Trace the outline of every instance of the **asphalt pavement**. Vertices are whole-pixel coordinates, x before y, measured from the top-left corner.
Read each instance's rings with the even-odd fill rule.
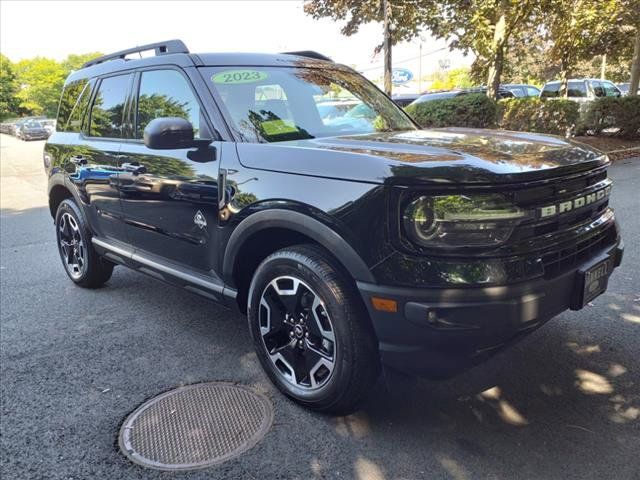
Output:
[[[311,413],[284,398],[273,388],[261,370],[250,342],[245,318],[203,299],[120,267],[105,287],[92,291],[75,287],[64,273],[54,242],[54,227],[47,206],[45,177],[42,166],[42,142],[23,142],[1,134],[0,233],[0,362],[1,371],[0,476],[4,479],[227,479],[321,479],[326,478],[385,479],[640,479],[640,197],[640,159],[622,161],[611,166],[614,183],[612,203],[621,222],[626,246],[625,259],[610,281],[609,291],[580,312],[565,312],[509,350],[449,382],[433,382],[390,374],[383,376],[361,412],[343,418]],[[171,475],[133,465],[117,450],[117,434],[123,418],[145,400],[177,386],[204,381],[225,381],[242,383],[265,393],[274,403],[276,420],[264,439],[241,457],[205,470]]]

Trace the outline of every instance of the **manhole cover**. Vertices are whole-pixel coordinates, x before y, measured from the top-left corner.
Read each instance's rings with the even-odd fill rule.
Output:
[[[253,447],[266,433],[272,424],[273,416],[272,405],[267,398],[244,387],[225,383],[202,383],[183,387],[167,392],[144,403],[127,418],[120,431],[119,444],[122,451],[130,460],[143,466],[165,470],[183,470],[201,468],[226,461]]]

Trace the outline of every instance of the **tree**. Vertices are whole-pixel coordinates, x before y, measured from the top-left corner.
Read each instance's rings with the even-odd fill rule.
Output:
[[[62,65],[54,60],[41,57],[37,57],[32,59],[19,61],[15,66],[16,75],[20,88],[16,95],[20,103],[20,107],[30,114],[52,116],[56,115],[60,94],[66,75]]]
[[[92,53],[76,54],[71,54],[66,57],[66,59],[62,61],[62,66],[67,75],[73,71],[81,68],[83,64],[89,61],[98,57],[102,56],[103,54],[99,52],[90,52]]]
[[[449,40],[450,49],[460,49],[466,52],[471,51],[477,56],[474,66],[475,75],[485,77],[488,88],[487,95],[491,98],[497,98],[500,81],[511,39],[519,36],[538,7],[538,0],[447,0],[437,3],[437,13],[430,18],[427,25],[435,36]]]
[[[579,62],[592,58],[597,55],[602,55],[615,52],[624,44],[629,42],[624,39],[629,36],[623,32],[623,28],[631,13],[628,9],[638,0],[604,0],[597,2],[590,0],[542,0],[543,17],[546,34],[551,43],[548,55],[550,61],[559,65],[559,75],[561,83],[559,95],[567,96],[567,83]]]
[[[0,54],[0,119],[5,120],[3,119],[19,115],[19,103],[16,97],[18,86],[13,67],[9,59],[5,56]]]
[[[384,49],[385,63],[385,89],[387,93],[391,94],[391,47],[401,41],[408,41],[416,37],[420,34],[422,27],[435,12],[435,3],[424,0],[405,0],[401,1],[383,0],[308,0],[304,6],[304,11],[316,19],[327,17],[340,21],[347,20],[341,31],[344,35],[349,36],[357,33],[361,25],[373,22],[384,23],[382,42],[373,48],[375,55]]]
[[[496,98],[509,40],[512,36],[516,36],[538,5],[538,0],[444,0],[437,2],[424,0],[390,1],[393,21],[392,43],[411,40],[425,28],[429,29],[435,37],[448,39],[450,48],[459,48],[466,52],[473,51],[479,59],[478,64],[486,76],[488,87],[488,96]],[[382,22],[381,0],[311,0],[305,6],[305,11],[315,18],[326,17],[348,21],[342,30],[342,34],[349,35],[357,32],[360,25],[373,21]]]

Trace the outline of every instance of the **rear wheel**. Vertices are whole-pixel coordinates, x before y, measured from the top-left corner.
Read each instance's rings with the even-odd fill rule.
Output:
[[[112,274],[114,265],[98,255],[90,241],[91,236],[80,210],[73,200],[67,199],[61,202],[58,208],[56,216],[56,231],[58,247],[61,259],[66,272],[73,282],[85,288],[96,288],[108,281]]]
[[[376,340],[366,312],[353,285],[328,253],[314,245],[302,245],[281,250],[271,255],[260,264],[251,283],[248,312],[249,324],[257,353],[263,367],[273,382],[283,393],[311,409],[344,414],[355,409],[374,383],[379,373],[379,360]]]

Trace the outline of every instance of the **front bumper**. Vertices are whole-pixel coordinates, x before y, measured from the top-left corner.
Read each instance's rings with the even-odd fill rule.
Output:
[[[570,308],[576,309],[581,307],[576,302],[577,276],[597,258],[612,257],[614,267],[620,265],[623,253],[622,241],[618,241],[615,245],[604,250],[598,255],[578,266],[549,279],[542,278],[512,285],[480,288],[454,288],[424,289],[384,286],[358,282],[358,287],[369,312],[379,343],[379,349],[383,363],[397,369],[434,378],[448,378],[488,358],[505,346],[521,338],[558,314]],[[398,306],[396,312],[377,311],[373,306],[371,297],[395,300]]]

